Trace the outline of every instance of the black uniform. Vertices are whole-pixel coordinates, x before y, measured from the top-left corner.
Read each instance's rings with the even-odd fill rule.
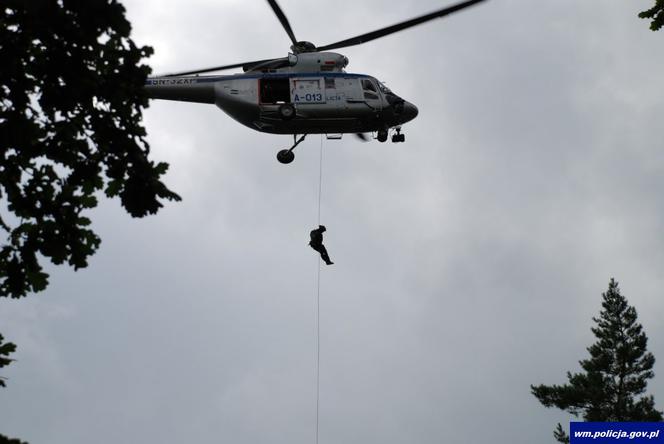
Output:
[[[323,234],[326,230],[325,226],[319,225],[319,228],[311,231],[310,236],[311,240],[309,244],[314,250],[320,253],[321,257],[327,265],[333,264],[329,257],[326,249],[323,243]]]

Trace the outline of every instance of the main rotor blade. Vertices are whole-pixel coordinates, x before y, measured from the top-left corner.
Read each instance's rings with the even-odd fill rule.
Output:
[[[220,71],[230,69],[242,67],[249,65],[256,65],[261,64],[275,60],[276,59],[266,59],[262,60],[246,62],[209,68],[207,68],[189,71],[184,72],[172,73],[160,76],[154,76],[157,77],[167,77],[182,76],[200,74],[216,71]]]
[[[275,0],[267,0],[269,4],[272,8],[285,30],[294,45],[296,45],[297,41],[287,18]]]
[[[292,66],[291,60],[289,57],[272,59],[258,63],[253,63],[242,66],[245,72],[252,71],[266,70],[284,68],[282,67]]]
[[[410,20],[406,21],[361,35],[317,48],[318,51],[323,51],[342,48],[356,45],[380,38],[429,21],[433,19],[442,17],[479,3],[486,0],[468,0],[433,12]]]

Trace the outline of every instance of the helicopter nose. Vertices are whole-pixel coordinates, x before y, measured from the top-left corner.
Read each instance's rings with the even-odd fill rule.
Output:
[[[403,110],[402,115],[403,123],[405,123],[410,121],[417,117],[418,113],[418,108],[413,104],[409,102],[405,101]]]

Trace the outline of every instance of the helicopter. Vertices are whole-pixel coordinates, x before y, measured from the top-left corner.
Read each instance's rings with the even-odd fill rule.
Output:
[[[406,141],[400,127],[418,116],[418,108],[396,94],[373,76],[345,72],[349,60],[345,55],[330,51],[365,43],[456,12],[486,0],[467,0],[415,18],[354,37],[323,46],[317,46],[310,42],[297,40],[286,16],[275,0],[267,0],[291,41],[291,50],[286,57],[252,61],[151,77],[146,80],[145,90],[148,98],[214,104],[238,122],[254,130],[267,133],[293,135],[293,146],[278,152],[277,160],[286,165],[294,160],[294,149],[310,134],[326,134],[329,139],[339,139],[344,134],[355,134],[363,140],[368,141],[367,133],[372,133],[379,142],[386,142],[392,132],[392,142],[397,143]],[[242,67],[243,73],[228,75],[200,75]]]

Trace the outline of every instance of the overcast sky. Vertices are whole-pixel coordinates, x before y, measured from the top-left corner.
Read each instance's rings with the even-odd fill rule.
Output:
[[[566,370],[576,371],[594,339],[590,329],[611,276],[637,310],[658,361],[649,391],[664,409],[664,150],[662,146],[664,31],[654,33],[636,15],[653,0],[491,0],[480,6],[343,52],[350,60],[348,71],[373,75],[420,109],[418,118],[405,126],[406,144],[363,143],[348,135],[341,141],[323,141],[322,221],[328,228],[325,241],[335,265],[322,268],[320,286],[320,444],[480,443],[523,444],[554,442],[551,433],[557,422],[568,423],[570,415],[543,408],[530,393],[529,384],[564,383]],[[86,270],[53,268],[49,290],[19,301],[1,300],[0,331],[19,346],[17,361],[1,373],[11,379],[0,395],[0,432],[38,444],[185,443],[306,444],[315,442],[317,256],[307,245],[309,232],[317,223],[320,137],[312,136],[297,148],[295,163],[284,167],[274,159],[277,151],[288,146],[290,137],[260,134],[238,124],[212,105],[154,101],[144,116],[154,159],[172,164],[165,182],[184,199],[143,220],[131,219],[116,201],[104,201],[91,215],[103,245]],[[136,41],[156,49],[150,62],[156,74],[286,55],[290,41],[263,0],[125,1]],[[443,7],[439,1],[337,0],[333,2],[280,0],[298,39],[327,44]]]

